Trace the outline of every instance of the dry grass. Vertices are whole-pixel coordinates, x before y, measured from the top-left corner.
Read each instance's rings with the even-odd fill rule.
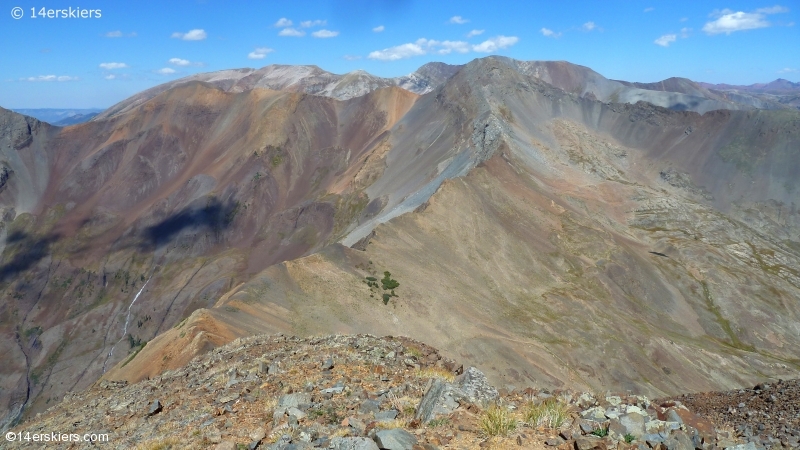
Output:
[[[264,402],[265,410],[268,414],[270,416],[271,416],[273,412],[274,412],[278,405],[278,398],[276,397],[267,397]]]
[[[393,419],[395,420],[384,421],[380,421],[375,423],[375,428],[382,429],[389,429],[404,428],[407,426],[407,422],[403,420],[399,419]]]
[[[399,397],[391,391],[390,391],[388,395],[388,399],[393,409],[397,410],[401,417],[411,417],[415,414],[416,410],[415,406],[420,400],[407,396]]]
[[[538,404],[530,403],[525,406],[523,410],[524,418],[525,422],[534,427],[544,426],[550,428],[559,428],[569,416],[569,408],[567,404],[554,398],[550,398]]]
[[[517,429],[517,419],[508,409],[497,405],[492,405],[483,412],[479,419],[478,425],[483,434],[490,437],[495,436],[505,436]]]
[[[148,441],[137,445],[133,450],[175,450],[179,449],[179,442],[177,438],[162,438],[154,440]]]
[[[443,368],[435,367],[431,367],[429,368],[421,368],[416,371],[416,376],[419,378],[438,378],[448,382],[453,382],[456,376],[451,372]]]
[[[350,433],[350,429],[348,428],[339,428],[331,434],[331,438],[340,437],[347,437]]]

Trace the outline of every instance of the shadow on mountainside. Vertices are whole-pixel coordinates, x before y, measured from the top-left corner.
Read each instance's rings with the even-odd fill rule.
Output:
[[[186,231],[205,231],[209,230],[218,233],[230,227],[240,209],[240,202],[233,200],[222,202],[216,198],[212,198],[204,207],[190,206],[185,208],[181,211],[170,216],[157,223],[146,228],[143,233],[145,240],[141,245],[142,250],[154,249],[170,242]]]
[[[22,272],[30,268],[48,255],[50,249],[50,245],[60,237],[57,235],[53,234],[42,237],[37,237],[21,231],[17,231],[10,234],[6,239],[7,248],[4,252],[3,262],[0,266],[0,283],[4,282]]]

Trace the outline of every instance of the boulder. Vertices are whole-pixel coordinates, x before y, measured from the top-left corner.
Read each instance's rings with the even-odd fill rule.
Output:
[[[335,437],[330,442],[328,449],[333,450],[379,450],[379,448],[373,440],[365,437]]]
[[[415,419],[425,424],[432,420],[439,415],[447,415],[454,411],[459,405],[462,402],[468,401],[467,394],[457,387],[440,379],[434,379],[422,399],[416,411]]]
[[[487,402],[494,400],[499,396],[497,389],[489,383],[485,375],[479,370],[474,367],[470,367],[462,374],[457,377],[455,381],[456,386],[461,389],[472,403]]]
[[[395,429],[386,429],[377,432],[374,439],[379,449],[386,450],[411,450],[413,446],[417,444],[417,440],[416,437],[407,431],[399,428]]]

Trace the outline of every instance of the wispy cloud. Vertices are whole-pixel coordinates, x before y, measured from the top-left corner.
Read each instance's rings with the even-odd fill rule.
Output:
[[[344,55],[343,58],[349,61],[359,60],[363,58],[362,57],[358,55]]]
[[[20,81],[37,82],[48,82],[55,81],[59,82],[72,81],[76,81],[80,79],[77,77],[68,76],[64,75],[60,76],[52,75],[41,75],[34,77],[20,78]]]
[[[651,12],[656,9],[653,7],[648,7],[644,9],[643,12],[647,13],[650,12]]]
[[[312,36],[318,38],[331,38],[335,37],[339,35],[339,31],[332,31],[324,29],[322,29],[312,33]]]
[[[276,27],[289,27],[293,25],[292,21],[286,18],[281,18],[273,25]]]
[[[121,31],[117,30],[118,31],[111,31],[106,33],[105,36],[105,37],[112,38],[118,38],[123,36],[123,34]]]
[[[686,17],[682,17],[680,20],[680,22],[684,22],[688,21],[688,18]]]
[[[304,28],[314,27],[319,26],[324,26],[328,23],[327,22],[326,20],[311,20],[307,21],[300,22],[300,26]]]
[[[685,27],[680,30],[680,37],[683,38],[688,38],[692,29],[692,28]]]
[[[444,55],[454,53],[465,53],[474,52],[489,53],[512,46],[519,40],[517,37],[497,36],[478,44],[472,45],[465,41],[440,41],[421,38],[414,42],[400,45],[369,53],[368,58],[371,59],[385,61],[394,61],[429,54],[435,54]]]
[[[778,74],[783,74],[799,72],[799,70],[798,69],[790,68],[784,68],[777,71]]]
[[[372,28],[372,31],[377,33],[382,32],[386,29],[385,28],[383,25],[382,25]]]
[[[173,69],[168,67],[167,67],[154,71],[157,73],[164,75],[169,75],[177,73],[175,72],[177,71]]]
[[[465,24],[469,22],[469,20],[457,15],[458,16],[454,16],[449,19],[449,23],[454,24]]]
[[[305,35],[305,31],[294,29],[296,28],[284,28],[277,34],[280,36],[297,37],[301,37]]]
[[[185,67],[188,66],[202,66],[205,64],[201,62],[193,62],[185,59],[177,58],[172,58],[168,60],[168,63],[177,66]]]
[[[734,32],[748,30],[770,27],[771,23],[766,20],[766,16],[771,14],[786,13],[789,9],[778,5],[771,7],[757,9],[753,12],[733,11],[729,9],[715,10],[709,15],[717,20],[710,21],[705,24],[702,30],[709,35],[721,34],[723,33],[729,35]]]
[[[174,32],[170,37],[180,39],[187,41],[192,41],[205,40],[207,37],[207,33],[202,29],[193,29],[185,33],[178,32]]]
[[[103,63],[99,64],[99,67],[108,70],[118,69],[130,67],[125,63],[115,62],[109,62],[107,63]]]
[[[656,44],[663,47],[668,47],[669,45],[677,40],[677,35],[673,34],[666,34],[656,39],[654,42]]]
[[[111,80],[116,79],[116,75],[114,74],[108,74],[103,77],[107,80]]]
[[[483,34],[485,30],[481,29],[482,30],[475,29],[473,30],[472,30],[465,36],[468,38],[469,38]]]
[[[546,28],[541,28],[540,33],[546,37],[550,37],[557,38],[561,36],[563,34],[560,32],[554,32],[553,30]]]
[[[247,54],[248,59],[263,59],[270,53],[274,52],[274,49],[266,47],[259,47],[254,49],[255,50]]]
[[[587,22],[582,25],[582,29],[585,31],[591,31],[597,28],[597,25],[592,21],[588,21],[590,22]]]

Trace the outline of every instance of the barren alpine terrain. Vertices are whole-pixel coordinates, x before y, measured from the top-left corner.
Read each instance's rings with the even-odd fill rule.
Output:
[[[311,66],[280,66],[204,74],[153,88],[106,110],[87,123],[60,128],[0,109],[0,204],[2,208],[0,284],[0,347],[5,357],[0,373],[0,425],[4,430],[97,383],[137,383],[172,373],[234,339],[266,333],[303,336],[364,333],[407,337],[438,348],[442,357],[480,368],[497,388],[631,392],[654,398],[741,388],[800,374],[800,215],[796,180],[800,177],[800,112],[774,98],[725,96],[722,90],[673,79],[654,86],[609,80],[588,68],[564,62],[528,62],[490,56],[461,66],[429,64],[406,77],[385,80],[362,72],[336,76]]]

